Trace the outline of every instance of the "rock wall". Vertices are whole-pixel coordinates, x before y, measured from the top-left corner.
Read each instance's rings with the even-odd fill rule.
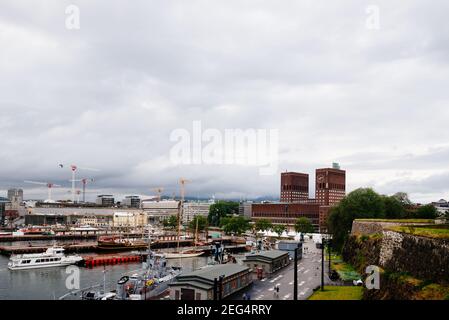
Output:
[[[384,269],[399,272],[404,272],[420,279],[427,280],[437,283],[449,284],[449,241],[447,240],[429,238],[389,231],[385,231],[383,234],[379,263]]]
[[[426,225],[422,223],[393,222],[373,221],[354,220],[352,226],[351,234],[356,235],[369,235],[373,234],[380,233],[384,230],[390,227],[406,225]]]
[[[417,236],[390,231],[382,231],[382,233],[372,237],[351,235],[345,244],[342,254],[344,260],[351,264],[363,274],[367,265],[376,265],[389,272],[402,273],[406,273],[416,278],[441,284],[449,284],[449,240],[435,239]]]

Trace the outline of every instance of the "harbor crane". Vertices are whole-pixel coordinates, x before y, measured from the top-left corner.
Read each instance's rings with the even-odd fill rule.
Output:
[[[156,187],[158,188],[154,188],[153,191],[155,191],[157,193],[157,197],[158,201],[162,201],[161,200],[162,193],[164,189],[163,187]]]
[[[57,187],[61,187],[61,185],[56,184],[49,182],[40,182],[28,180],[23,181],[26,183],[38,185],[43,185],[47,187],[48,189],[48,200],[52,201],[52,188]]]
[[[77,180],[76,179],[76,172],[77,170],[96,171],[100,171],[100,170],[93,168],[77,166],[72,164],[68,166],[72,172],[72,180],[71,178],[72,186],[72,192],[71,190],[72,196],[72,202],[75,203],[75,196],[76,192],[75,189],[76,185],[75,185]],[[62,168],[68,167],[67,166],[63,164],[59,164],[59,167]]]

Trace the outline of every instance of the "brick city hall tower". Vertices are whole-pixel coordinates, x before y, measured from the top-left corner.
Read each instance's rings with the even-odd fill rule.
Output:
[[[293,172],[285,172],[281,174],[281,202],[289,202],[287,203],[296,202],[307,201],[309,198],[309,176],[308,174]]]
[[[339,203],[345,196],[346,192],[346,170],[341,170],[338,164],[334,164],[332,168],[316,169],[316,199],[319,204],[323,206],[332,206]]]

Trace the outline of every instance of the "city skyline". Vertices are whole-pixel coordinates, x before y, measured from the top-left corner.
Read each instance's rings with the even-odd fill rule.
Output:
[[[366,11],[369,2],[349,1],[344,4],[318,2],[313,5],[290,0],[282,6],[262,1],[257,8],[234,1],[216,4],[200,1],[190,4],[175,1],[168,3],[136,1],[135,5],[117,8],[106,1],[76,1],[80,15],[80,29],[67,29],[66,24],[68,2],[48,3],[40,9],[24,1],[2,1],[0,8],[0,44],[3,49],[0,70],[1,98],[0,141],[0,190],[16,187],[24,188],[30,197],[46,197],[46,188],[34,189],[23,184],[25,179],[69,185],[70,173],[56,167],[62,163],[98,168],[100,172],[80,172],[79,177],[96,178],[89,190],[97,193],[128,194],[149,194],[152,188],[164,186],[167,196],[179,191],[178,181],[182,176],[193,181],[187,185],[187,194],[194,197],[240,198],[279,197],[279,174],[287,170],[312,173],[314,168],[328,166],[337,161],[347,172],[347,192],[360,187],[371,187],[380,193],[407,192],[413,201],[425,203],[449,197],[448,177],[449,134],[445,128],[449,114],[446,103],[449,99],[445,84],[449,74],[446,17],[444,13],[449,4],[443,1],[431,6],[422,1],[410,1],[406,7],[386,1],[378,1],[379,28],[370,28],[367,24],[371,13]],[[170,160],[171,132],[179,129],[192,130],[192,123],[201,120],[204,127],[222,132],[232,129],[279,130],[278,169],[274,175],[260,176],[258,166],[245,165],[175,164]],[[54,197],[63,195],[55,188]]]

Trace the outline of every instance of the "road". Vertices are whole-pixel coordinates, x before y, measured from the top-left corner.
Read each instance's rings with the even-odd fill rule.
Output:
[[[274,274],[271,277],[260,280],[255,280],[253,284],[246,293],[250,295],[250,300],[293,300],[293,280],[294,264],[293,261],[290,265]],[[307,239],[304,244],[303,248],[303,257],[298,264],[298,300],[305,300],[313,293],[313,289],[321,285],[321,249],[317,249],[313,240]],[[325,263],[325,283],[329,283],[329,279],[327,275],[327,266]],[[279,287],[279,295],[275,295],[274,288],[277,284]],[[235,299],[242,299],[243,291],[241,295]]]

